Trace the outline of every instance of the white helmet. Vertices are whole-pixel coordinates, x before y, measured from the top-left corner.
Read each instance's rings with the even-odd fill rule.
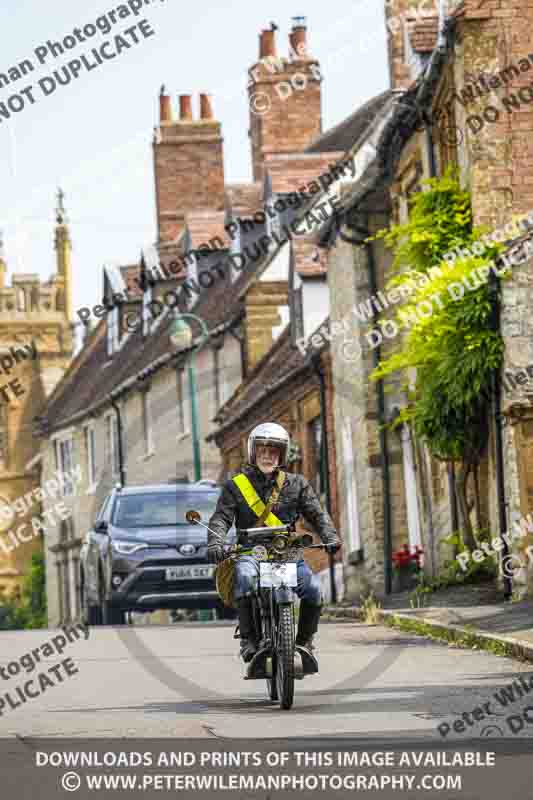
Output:
[[[256,448],[257,444],[267,444],[280,447],[279,467],[286,466],[290,445],[290,438],[289,434],[281,425],[274,423],[262,423],[254,428],[251,432],[248,439],[248,460],[250,464],[257,465],[256,456]]]

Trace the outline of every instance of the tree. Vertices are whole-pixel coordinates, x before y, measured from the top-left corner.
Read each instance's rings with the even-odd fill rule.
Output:
[[[33,554],[29,573],[25,576],[20,600],[10,598],[6,599],[0,598],[0,630],[13,630],[42,628],[47,626],[47,612],[44,553],[39,552]]]

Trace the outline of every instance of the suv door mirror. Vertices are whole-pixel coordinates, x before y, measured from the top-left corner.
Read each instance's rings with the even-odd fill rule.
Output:
[[[94,525],[94,530],[99,533],[107,534],[108,532],[108,525],[107,521],[103,520],[98,520]]]

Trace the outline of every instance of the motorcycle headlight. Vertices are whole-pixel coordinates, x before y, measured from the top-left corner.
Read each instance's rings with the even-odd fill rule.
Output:
[[[118,540],[112,540],[112,547],[114,551],[122,555],[129,555],[143,549],[147,549],[148,545],[144,543],[126,541]]]
[[[288,545],[288,541],[285,537],[281,536],[277,536],[273,538],[271,546],[274,551],[278,553],[283,553],[287,549]]]

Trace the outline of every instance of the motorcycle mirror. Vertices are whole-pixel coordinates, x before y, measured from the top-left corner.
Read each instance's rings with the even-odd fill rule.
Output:
[[[194,510],[188,510],[185,515],[186,521],[192,524],[196,524],[200,522],[201,520],[201,515],[198,511]]]

